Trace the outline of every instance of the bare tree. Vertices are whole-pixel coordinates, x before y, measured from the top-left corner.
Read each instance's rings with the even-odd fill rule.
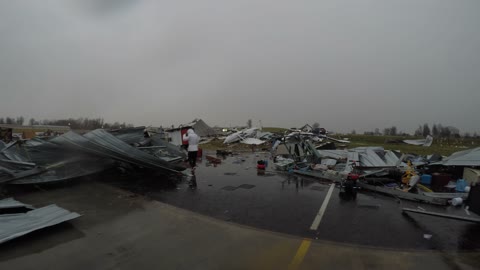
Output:
[[[457,138],[460,133],[460,130],[458,128],[451,126],[446,127],[450,130],[450,134],[453,135],[455,135]]]
[[[397,127],[396,126],[392,126],[390,129],[390,135],[395,136],[397,135]]]
[[[390,128],[385,128],[383,132],[384,135],[386,136],[390,135],[391,131]]]
[[[436,137],[439,135],[439,130],[436,124],[434,124],[432,128],[432,134],[435,138]]]
[[[252,128],[252,121],[250,118],[247,122],[247,126],[248,128]]]
[[[316,129],[320,127],[320,124],[317,122],[315,122],[312,126],[313,129]]]
[[[415,136],[422,136],[423,132],[423,128],[420,124],[419,127],[415,130],[414,135]]]
[[[449,138],[451,134],[451,132],[449,128],[447,127],[443,127],[441,131],[441,136],[447,138]]]
[[[22,116],[18,117],[16,119],[16,124],[19,125],[23,125],[24,121],[24,117]]]
[[[423,127],[423,134],[422,132],[423,137],[425,137],[429,135],[430,135],[430,129],[427,123],[425,123]]]
[[[119,129],[120,127],[120,123],[118,122],[114,122],[111,126],[112,129]],[[172,127],[173,128],[174,128],[173,124]]]

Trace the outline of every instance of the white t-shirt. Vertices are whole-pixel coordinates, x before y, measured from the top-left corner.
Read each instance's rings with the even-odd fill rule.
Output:
[[[195,134],[193,130],[189,129],[186,134],[183,135],[183,139],[184,141],[188,141],[188,150],[189,152],[198,151],[198,144],[200,140],[200,137],[196,134]]]

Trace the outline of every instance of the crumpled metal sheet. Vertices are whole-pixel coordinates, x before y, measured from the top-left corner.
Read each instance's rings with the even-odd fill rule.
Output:
[[[344,169],[344,172],[348,173],[352,172],[354,167],[359,166],[360,166],[360,160],[359,153],[357,152],[350,151],[348,154],[347,162]]]
[[[143,141],[138,143],[140,145],[144,142],[154,146],[150,149],[135,148],[104,130],[95,130],[83,136],[71,131],[63,135],[48,140],[40,139],[32,139],[21,144],[6,146],[0,156],[0,183],[19,184],[34,184],[67,180],[99,172],[114,167],[117,161],[141,167],[177,173],[184,171],[186,168],[172,163],[181,160],[186,156],[178,149],[174,149],[172,145],[157,138],[147,139],[141,137]]]
[[[90,153],[96,156],[110,158],[116,160],[125,162],[139,166],[154,169],[159,169],[171,172],[177,172],[185,170],[184,167],[175,165],[161,159],[148,154],[127,144],[104,130],[97,129],[82,136],[73,132],[68,132],[63,135],[50,140],[50,142],[67,147]]]
[[[317,150],[317,151],[322,158],[329,158],[338,159],[347,159],[348,157],[348,151],[346,150]]]
[[[42,208],[35,209],[26,213],[0,215],[0,243],[5,242],[24,235],[37,230],[58,224],[81,216],[77,213],[71,212],[56,205],[50,205]]]
[[[98,173],[114,166],[114,161],[110,159],[98,158],[93,157],[92,159],[85,159],[77,160],[73,159],[51,165],[56,167],[45,171],[39,174],[25,177],[9,182],[9,184],[32,184],[49,183],[63,181],[88,175]]]
[[[20,149],[20,148],[17,143],[18,143],[18,141],[14,141],[5,145],[0,151],[0,157],[2,158],[6,157],[5,158],[16,161],[22,161],[25,159],[24,158],[19,152],[18,154],[18,149]]]
[[[400,157],[393,151],[389,150],[385,151],[382,147],[360,147],[358,148],[351,149],[351,151],[358,153],[360,163],[359,166],[366,167],[387,167],[402,166],[406,166],[405,163],[400,162]]]
[[[396,152],[388,150],[389,151],[385,151],[385,153],[384,158],[388,166],[402,166],[400,167],[406,166],[406,164],[400,161],[401,155],[399,156]]]
[[[456,152],[439,162],[433,163],[431,164],[433,165],[456,166],[480,166],[480,147],[476,148],[475,148],[463,151]]]
[[[174,145],[162,139],[162,135],[158,134],[154,135],[149,138],[151,146],[158,147],[162,147],[161,151],[154,151],[153,155],[163,159],[169,161],[169,162],[179,160],[186,159],[187,155],[186,156],[186,151],[182,150],[179,146]],[[143,149],[142,149],[142,151],[149,152]]]
[[[412,140],[403,140],[403,142],[407,144],[420,146],[429,147],[433,144],[433,137],[429,135],[424,139]]]
[[[259,139],[255,138],[246,138],[242,140],[241,143],[249,145],[259,145],[264,143],[266,142]]]
[[[376,152],[380,152],[384,151],[384,148],[379,146],[369,146],[365,147],[357,147],[349,150],[352,151],[358,152],[360,153],[368,151],[366,150],[371,150]]]
[[[322,159],[321,162],[321,164],[329,166],[335,166],[337,164],[337,160],[333,159]]]
[[[119,139],[130,145],[137,143],[143,140],[145,136],[144,134],[145,128],[143,125],[142,127],[126,128],[110,131],[108,132],[113,135]]]
[[[27,177],[37,176],[47,171],[46,169],[39,167],[35,167],[35,168],[27,170],[24,170],[17,172],[16,171],[13,175],[5,176],[1,178],[0,179],[0,183],[11,183],[18,180],[23,179]]]
[[[161,169],[165,170],[178,172],[180,170],[184,170],[185,168],[181,166],[177,166],[168,162],[164,160],[160,157],[155,157],[149,154],[130,146],[104,130],[98,129],[84,135],[84,137],[88,139],[94,143],[107,149],[117,154],[116,156],[120,156],[128,159],[132,163],[137,165],[154,169]]]
[[[0,200],[0,209],[6,209],[17,208],[21,208],[23,207],[32,209],[34,208],[30,205],[25,204],[16,200],[12,198],[5,198],[7,199]],[[1,223],[0,225],[1,227]]]
[[[19,184],[34,184],[59,181],[75,178],[99,172],[112,167],[115,162],[110,159],[100,158],[84,152],[74,151],[70,149],[63,148],[58,145],[43,139],[36,138],[16,145],[4,151],[4,154],[8,160],[0,159],[0,168],[9,175],[0,175],[0,183]]]
[[[380,167],[387,166],[386,162],[374,151],[371,149],[367,149],[364,153],[360,153],[360,165],[364,167]]]

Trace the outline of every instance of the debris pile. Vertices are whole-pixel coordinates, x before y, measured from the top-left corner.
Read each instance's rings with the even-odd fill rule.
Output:
[[[159,171],[168,174],[182,174],[185,168],[180,162],[185,158],[185,154],[177,147],[166,142],[156,135],[151,136],[142,129],[128,129],[121,132],[114,132],[110,133],[102,129],[98,129],[81,135],[71,131],[56,137],[43,139],[37,138],[24,141],[13,141],[7,144],[0,143],[0,183],[17,184],[32,184],[61,181],[100,172],[115,167],[121,167],[127,169],[147,169]]]
[[[256,138],[259,129],[255,127],[251,128],[250,128],[235,132],[226,137],[224,141],[224,144],[229,144],[239,142],[246,144],[255,145],[259,145],[265,143],[263,142],[266,142]]]
[[[455,153],[444,159],[436,154],[426,157],[386,150],[382,147],[361,147],[350,149],[323,149],[325,139],[343,143],[349,143],[345,140],[338,140],[325,136],[299,130],[291,133],[280,139],[273,145],[272,152],[275,168],[282,171],[338,182],[342,188],[347,182],[355,187],[391,195],[397,198],[441,205],[461,205],[468,197],[470,188],[480,182],[480,171],[469,167],[480,167],[480,148]],[[432,139],[428,138],[424,140],[404,142],[426,146],[431,145]]]

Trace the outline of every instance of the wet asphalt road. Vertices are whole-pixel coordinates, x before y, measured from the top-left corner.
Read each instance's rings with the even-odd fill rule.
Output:
[[[214,166],[204,160],[199,164],[195,174],[197,187],[192,190],[185,180],[175,185],[166,186],[160,185],[158,179],[134,179],[130,178],[112,182],[132,191],[141,193],[159,201],[223,220],[268,230],[304,237],[372,247],[401,249],[440,250],[452,251],[480,249],[480,225],[464,222],[414,214],[402,215],[401,207],[415,208],[420,207],[426,210],[459,214],[465,214],[462,208],[441,207],[406,201],[400,201],[395,198],[369,192],[360,192],[355,200],[348,200],[340,197],[339,189],[335,188],[320,224],[317,230],[310,230],[313,221],[328,192],[330,183],[286,173],[276,172],[270,163],[264,175],[259,175],[256,168],[257,159],[268,159],[268,154],[250,154],[226,157],[221,164]],[[425,234],[432,236],[429,240],[425,238]]]

